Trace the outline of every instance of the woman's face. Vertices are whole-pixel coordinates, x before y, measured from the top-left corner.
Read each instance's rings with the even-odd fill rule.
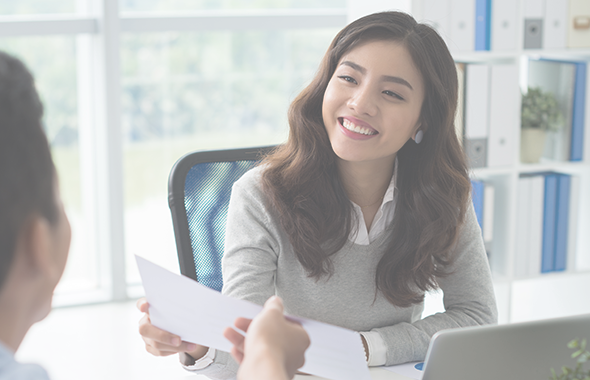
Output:
[[[392,163],[399,149],[413,136],[420,126],[420,112],[424,97],[423,78],[414,63],[406,47],[395,41],[371,41],[354,48],[341,58],[324,94],[322,110],[324,124],[334,151],[340,159],[351,162]]]

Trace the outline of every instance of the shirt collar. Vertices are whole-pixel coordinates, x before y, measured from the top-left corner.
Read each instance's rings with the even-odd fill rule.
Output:
[[[353,214],[355,218],[355,221],[349,237],[350,241],[356,244],[363,245],[367,245],[379,235],[387,226],[391,224],[394,215],[396,190],[396,183],[398,163],[396,158],[394,165],[394,171],[389,185],[384,196],[380,207],[375,216],[370,232],[367,229],[363,217],[362,211],[360,207],[351,201],[353,208]]]
[[[396,158],[394,164],[394,169],[392,177],[389,185],[384,196],[383,201],[381,207],[388,202],[392,201],[394,200],[395,192],[397,189],[396,183],[397,183],[398,161],[396,156]]]

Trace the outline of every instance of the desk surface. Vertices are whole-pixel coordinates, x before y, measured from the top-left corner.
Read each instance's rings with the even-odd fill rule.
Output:
[[[405,376],[394,373],[378,367],[374,367],[369,369],[370,371],[372,380],[412,380]],[[297,380],[326,380],[319,377],[313,376],[296,375],[294,379]]]
[[[79,380],[81,376],[86,380],[102,380],[106,379],[119,380],[137,379],[146,380],[164,379],[203,380],[208,378],[189,373],[180,366],[176,355],[162,358],[154,357],[145,351],[144,344],[138,332],[138,324],[141,314],[135,307],[135,301],[56,309],[44,320],[32,327],[18,351],[16,356],[18,361],[39,363],[47,369],[53,380]],[[407,380],[409,379],[380,368],[371,368],[371,376],[373,380]],[[319,380],[319,377],[298,375],[296,380]]]

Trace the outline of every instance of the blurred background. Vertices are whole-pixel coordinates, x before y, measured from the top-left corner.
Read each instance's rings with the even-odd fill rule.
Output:
[[[56,292],[55,305],[70,305],[133,298],[142,293],[133,254],[139,254],[177,273],[178,265],[167,196],[168,175],[176,160],[189,151],[275,144],[285,141],[287,134],[286,112],[289,104],[311,79],[328,45],[339,29],[346,24],[347,0],[96,0],[1,0],[0,48],[22,59],[32,71],[45,107],[44,124],[58,169],[62,194],[73,229],[72,249],[64,276]]]

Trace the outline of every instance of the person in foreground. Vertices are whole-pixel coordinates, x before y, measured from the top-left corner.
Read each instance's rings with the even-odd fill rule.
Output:
[[[60,198],[55,169],[53,164],[47,139],[42,129],[41,122],[43,108],[35,88],[32,76],[20,61],[0,51],[0,359],[0,379],[48,379],[47,372],[38,365],[15,362],[14,355],[31,326],[42,319],[50,312],[53,292],[64,270],[70,245],[71,229]]]
[[[454,124],[458,95],[456,66],[442,38],[430,26],[418,23],[409,15],[395,11],[372,14],[348,24],[332,41],[314,79],[291,104],[289,115],[290,138],[234,184],[228,214],[223,262],[223,294],[261,304],[272,295],[281,296],[287,313],[351,329],[360,333],[369,366],[390,365],[424,360],[431,337],[442,329],[496,323],[497,311],[490,269],[471,199],[469,172]],[[239,366],[227,353],[197,345],[188,349],[180,339],[153,326],[144,317],[139,328],[149,352],[158,355],[178,354],[185,369],[216,379],[233,379]],[[445,311],[422,319],[425,292],[437,289],[443,290]]]
[[[278,297],[272,297],[266,301],[263,310],[254,320],[239,318],[235,321],[235,327],[248,333],[246,337],[229,326],[224,332],[224,336],[234,345],[231,352],[232,355],[240,365],[237,376],[238,380],[287,380],[293,378],[294,374],[304,363],[304,354],[310,343],[309,337],[302,326],[287,320],[284,315],[282,300]]]

